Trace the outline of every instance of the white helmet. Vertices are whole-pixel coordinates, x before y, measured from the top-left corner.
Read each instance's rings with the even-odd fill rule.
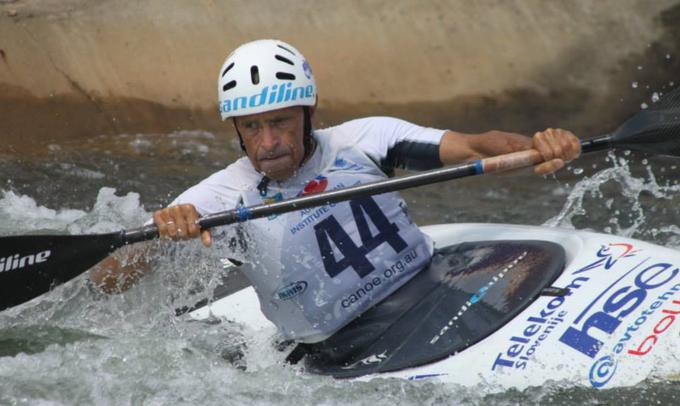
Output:
[[[218,81],[218,94],[219,110],[223,120],[232,117],[260,113],[292,106],[315,106],[317,90],[311,68],[301,53],[287,43],[276,40],[259,40],[244,44],[231,53],[223,64]]]

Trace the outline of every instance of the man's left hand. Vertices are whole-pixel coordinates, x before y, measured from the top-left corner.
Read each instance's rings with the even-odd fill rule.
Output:
[[[534,170],[537,175],[546,175],[554,173],[565,166],[569,162],[579,156],[581,151],[580,140],[571,132],[566,130],[549,128],[534,135],[532,139],[532,148],[538,151],[544,159],[544,162],[535,166]]]

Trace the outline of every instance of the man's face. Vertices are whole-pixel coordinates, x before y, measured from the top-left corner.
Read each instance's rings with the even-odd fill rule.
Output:
[[[257,170],[273,180],[282,181],[292,176],[299,167],[304,156],[304,115],[302,107],[290,107],[263,113],[236,117],[234,122],[242,137],[250,161]]]

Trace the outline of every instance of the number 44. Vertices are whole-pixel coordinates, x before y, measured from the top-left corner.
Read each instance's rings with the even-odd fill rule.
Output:
[[[407,243],[398,235],[399,229],[395,223],[391,223],[374,200],[369,196],[364,198],[354,199],[349,202],[352,213],[363,245],[358,247],[332,214],[314,226],[316,237],[326,272],[330,277],[334,277],[350,266],[362,278],[375,269],[367,258],[367,254],[377,247],[386,242],[390,245],[393,250],[398,253],[407,248]],[[336,260],[331,244],[331,240],[343,257],[339,260]],[[367,219],[373,223],[379,232],[375,235],[371,234]]]

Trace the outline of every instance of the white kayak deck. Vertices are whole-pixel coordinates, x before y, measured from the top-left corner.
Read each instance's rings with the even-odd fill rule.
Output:
[[[486,384],[501,388],[522,388],[555,380],[601,388],[634,384],[650,376],[667,376],[680,371],[679,323],[675,322],[675,313],[680,311],[680,252],[641,241],[602,234],[566,229],[516,225],[468,223],[426,226],[421,229],[431,236],[438,247],[473,241],[506,240],[543,240],[560,244],[566,251],[566,269],[552,285],[571,288],[571,294],[560,298],[541,296],[518,316],[493,334],[458,354],[432,364],[380,375],[414,379],[427,377],[465,385]],[[244,324],[254,334],[275,335],[275,327],[260,312],[258,299],[252,287],[248,287],[193,312],[190,316],[201,319],[211,315]]]

